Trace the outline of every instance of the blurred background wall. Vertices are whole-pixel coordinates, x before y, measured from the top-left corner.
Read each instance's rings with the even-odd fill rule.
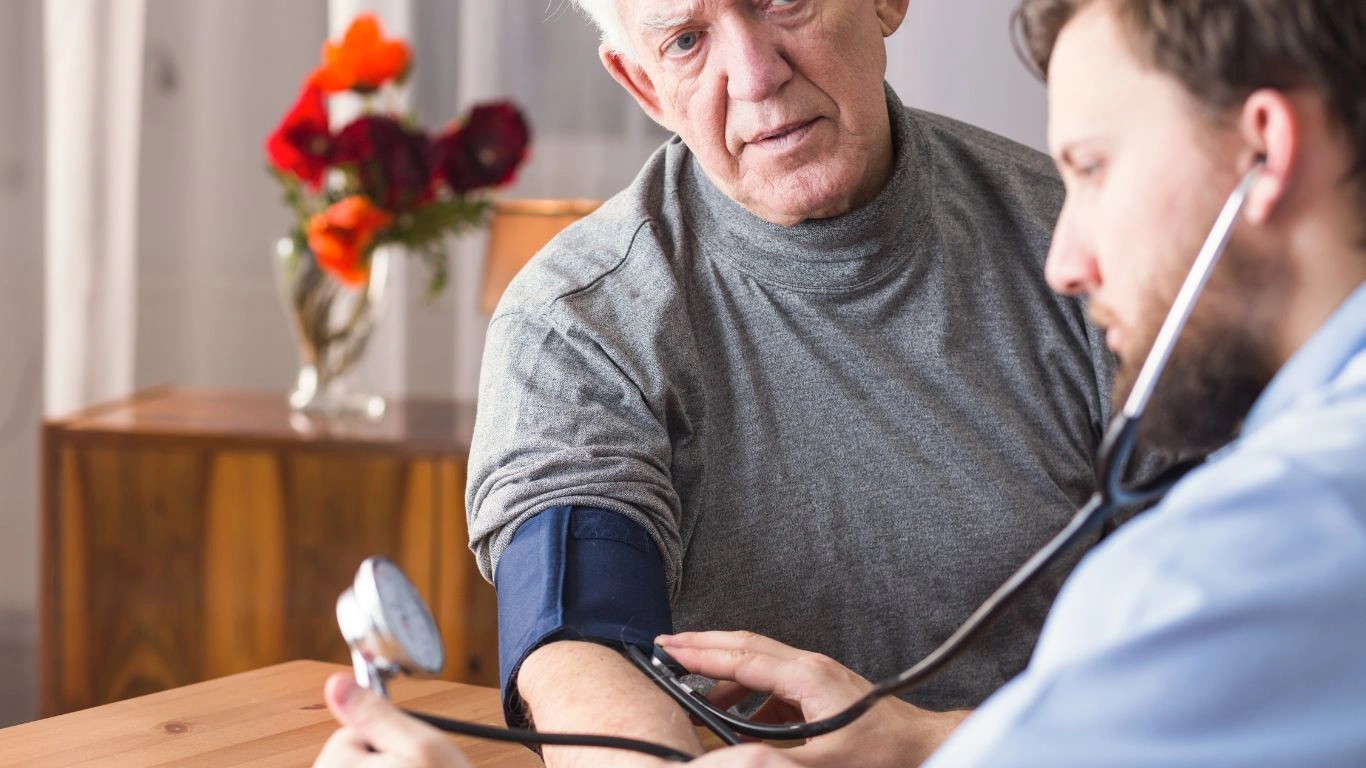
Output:
[[[37,576],[38,422],[41,414],[43,353],[43,288],[42,217],[43,181],[41,4],[35,0],[0,0],[0,725],[28,720],[34,713]]]
[[[603,198],[628,184],[649,152],[665,138],[599,67],[594,29],[559,0],[0,0],[0,372],[0,726],[32,718],[38,582],[38,425],[43,413],[60,414],[89,401],[158,383],[203,387],[283,390],[291,384],[297,362],[269,263],[274,241],[286,231],[288,216],[267,173],[261,147],[315,61],[322,40],[363,7],[377,9],[390,29],[414,40],[417,68],[409,98],[424,125],[435,128],[478,100],[511,97],[526,109],[533,127],[533,157],[507,195]],[[1043,90],[1024,71],[1011,52],[1006,24],[1015,0],[912,0],[910,19],[889,44],[889,79],[907,103],[964,119],[1042,149],[1044,132]],[[452,245],[452,283],[438,302],[422,301],[419,265],[397,279],[400,290],[361,377],[386,394],[472,397],[485,322],[474,306],[483,238],[472,236]],[[95,94],[98,110],[70,109],[73,86]],[[119,45],[136,46],[136,56],[121,55]],[[44,94],[65,93],[55,108]],[[107,62],[123,56],[116,73]]]

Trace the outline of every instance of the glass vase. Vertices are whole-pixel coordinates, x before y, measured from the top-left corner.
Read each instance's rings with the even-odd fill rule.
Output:
[[[363,357],[372,333],[385,308],[385,297],[392,257],[388,247],[377,248],[372,252],[368,277],[361,286],[347,286],[322,269],[304,243],[286,236],[277,242],[276,273],[282,301],[294,331],[300,363],[295,386],[288,396],[289,405],[297,413],[322,416],[342,416],[379,419],[387,406],[382,396],[352,390],[349,376]]]

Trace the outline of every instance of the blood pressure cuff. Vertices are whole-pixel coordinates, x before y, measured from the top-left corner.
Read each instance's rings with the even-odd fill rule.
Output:
[[[561,640],[585,640],[618,648],[628,643],[648,652],[659,634],[672,633],[672,619],[662,558],[646,529],[620,514],[595,508],[563,506],[546,509],[521,524],[499,560],[494,580],[497,593],[501,690],[505,717],[510,726],[524,727],[528,720],[516,686],[519,667],[530,653],[546,643]]]

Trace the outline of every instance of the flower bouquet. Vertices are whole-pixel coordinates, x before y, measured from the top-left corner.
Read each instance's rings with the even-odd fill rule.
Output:
[[[280,286],[298,338],[302,365],[290,403],[298,410],[382,412],[383,401],[372,397],[351,397],[342,391],[342,376],[360,359],[380,311],[391,251],[399,250],[422,261],[428,270],[427,296],[438,296],[448,280],[446,238],[484,225],[490,208],[489,190],[509,183],[527,156],[531,131],[519,110],[508,101],[475,105],[464,117],[432,135],[394,108],[383,108],[412,71],[412,55],[405,41],[385,37],[377,17],[364,15],[354,19],[341,40],[324,43],[319,67],[306,78],[297,100],[265,142],[270,171],[283,188],[284,199],[295,217],[291,232],[278,245]],[[361,106],[357,117],[333,131],[328,99],[347,92],[359,95]]]

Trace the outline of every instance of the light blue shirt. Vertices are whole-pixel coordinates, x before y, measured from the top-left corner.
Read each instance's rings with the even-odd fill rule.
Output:
[[[1324,766],[1366,766],[1366,286],[1361,286],[1279,372],[1250,413],[1240,438],[1182,481],[1162,504],[1130,523],[1087,557],[1067,581],[1053,608],[1027,670],[982,705],[926,765],[935,768],[982,766],[1094,767],[1099,766]]]

